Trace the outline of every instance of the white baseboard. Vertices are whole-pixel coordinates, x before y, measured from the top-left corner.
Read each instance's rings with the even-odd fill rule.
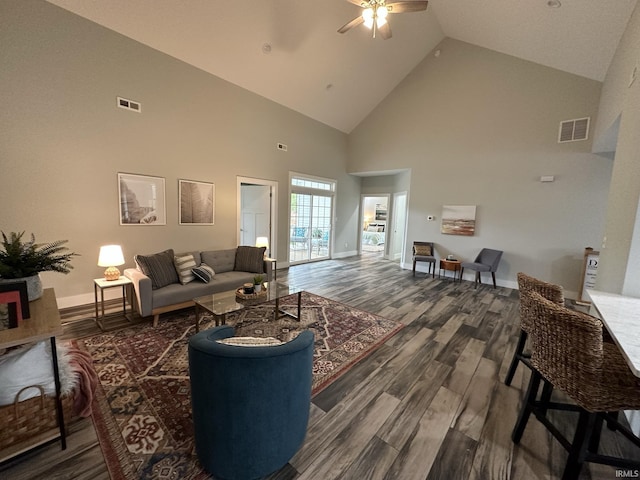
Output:
[[[349,251],[345,252],[335,253],[332,255],[332,258],[344,258],[358,255],[358,251],[357,250],[355,251]]]

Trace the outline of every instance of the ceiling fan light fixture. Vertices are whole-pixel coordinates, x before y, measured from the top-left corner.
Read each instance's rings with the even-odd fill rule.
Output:
[[[364,9],[362,13],[362,17],[364,21],[364,25],[368,28],[370,29],[373,27],[374,19],[374,10],[370,7],[365,9]]]
[[[376,16],[376,23],[378,28],[379,28],[383,26],[387,23],[386,17],[387,19],[388,12],[387,7],[383,5],[377,8],[375,18]]]

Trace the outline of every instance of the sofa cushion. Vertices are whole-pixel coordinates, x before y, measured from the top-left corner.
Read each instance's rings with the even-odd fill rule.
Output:
[[[216,274],[233,271],[234,269],[236,253],[236,247],[231,249],[203,251],[201,253],[201,262],[213,268]]]
[[[185,255],[178,255],[174,256],[174,263],[176,271],[177,271],[180,283],[184,285],[196,279],[192,270],[196,266],[196,262],[192,254],[187,254]]]
[[[172,248],[159,253],[148,255],[136,255],[134,258],[136,263],[142,272],[151,279],[152,285],[152,289],[158,289],[171,284],[180,282],[174,263],[174,252]]]
[[[267,247],[237,246],[234,270],[237,271],[242,271],[256,273],[264,273],[264,255]]]
[[[215,271],[209,266],[204,263],[203,262],[200,266],[193,268],[192,272],[195,277],[200,280],[206,283],[209,283],[215,274]]]

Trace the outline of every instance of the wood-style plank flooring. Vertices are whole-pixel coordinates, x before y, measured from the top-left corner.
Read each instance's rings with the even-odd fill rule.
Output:
[[[402,270],[397,263],[381,259],[378,253],[360,256],[301,265],[278,271],[278,280],[297,285],[311,292],[402,322],[406,327],[312,400],[310,425],[304,445],[287,466],[269,478],[274,479],[399,479],[403,480],[470,479],[555,479],[560,477],[566,458],[564,450],[535,419],[530,420],[520,446],[514,446],[510,438],[529,375],[521,365],[510,388],[503,381],[519,332],[517,291],[485,285],[476,289],[471,282],[456,283]],[[45,447],[0,467],[0,479],[109,479],[91,419],[79,419],[71,424],[67,451],[61,451],[58,443]],[[67,339],[100,333],[92,318],[93,305],[62,311]],[[604,452],[638,454],[628,441],[604,429],[601,447]],[[617,479],[614,467],[588,465],[580,479]],[[570,433],[575,418],[574,414],[566,413],[556,419]],[[127,323],[123,318],[111,323],[109,328],[117,328]]]

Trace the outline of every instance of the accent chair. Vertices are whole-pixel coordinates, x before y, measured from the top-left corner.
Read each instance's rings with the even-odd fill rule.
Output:
[[[496,286],[496,280],[495,275],[503,253],[503,251],[483,248],[477,256],[474,262],[462,262],[461,267],[461,277],[464,273],[465,268],[473,270],[476,272],[475,279],[475,286],[482,283],[480,274],[483,272],[490,272],[492,276],[494,289]]]
[[[412,250],[413,256],[413,276],[415,276],[416,270],[416,262],[424,262],[428,263],[427,274],[432,273],[432,279],[435,275],[435,267],[436,259],[434,255],[434,243],[432,242],[414,241]]]
[[[294,340],[278,345],[252,346],[227,345],[217,341],[234,336],[234,327],[224,325],[190,336],[188,348],[196,454],[203,468],[219,480],[244,480],[262,478],[282,468],[293,456],[301,446],[305,437],[310,409],[314,336],[310,330],[302,331]]]

